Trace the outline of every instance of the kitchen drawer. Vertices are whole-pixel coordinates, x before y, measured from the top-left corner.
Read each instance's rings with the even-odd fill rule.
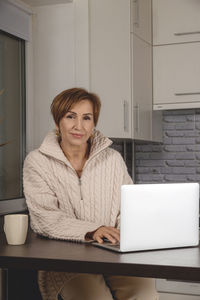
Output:
[[[156,45],[166,44],[187,42],[200,41],[200,1],[198,0],[153,0],[153,44]]]
[[[164,293],[163,293],[159,293],[159,300],[200,300],[200,296],[187,295],[181,294]]]
[[[200,282],[199,282],[179,281],[163,279],[156,279],[156,290],[162,293],[168,293],[172,294],[175,293],[177,294],[198,295],[200,300]]]
[[[154,109],[158,109],[191,108],[200,107],[200,42],[195,43],[177,44],[172,45],[158,46],[153,46],[153,101]]]

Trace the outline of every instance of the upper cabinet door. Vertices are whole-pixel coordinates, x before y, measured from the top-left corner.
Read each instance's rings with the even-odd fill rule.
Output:
[[[166,44],[187,42],[200,41],[200,0],[152,0],[153,2],[153,44],[156,45]]]
[[[199,58],[200,50],[200,42],[196,43],[190,43],[169,45],[157,47],[154,47],[153,56],[154,63],[153,68],[153,87],[154,105],[154,109],[168,109],[200,107],[200,62]]]
[[[151,27],[152,29],[151,22],[151,1],[149,0],[131,0],[131,32],[133,33],[145,41],[151,44],[152,42],[152,38]]]
[[[130,66],[131,62],[130,45],[130,0],[90,0],[89,2],[90,24],[89,22],[90,30],[90,90],[99,95],[102,103],[102,107],[99,122],[97,128],[101,130],[103,134],[113,138],[132,138],[131,117],[131,77]]]

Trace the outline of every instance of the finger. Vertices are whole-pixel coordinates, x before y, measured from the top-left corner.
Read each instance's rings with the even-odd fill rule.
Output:
[[[112,230],[109,230],[105,233],[111,235],[113,239],[114,238],[116,241],[120,242],[120,233],[118,232],[116,232]]]
[[[108,227],[107,229],[108,231],[114,233],[112,234],[117,234],[119,237],[120,233],[120,230],[116,228],[112,227]]]
[[[102,244],[103,242],[103,240],[99,237],[97,237],[96,240],[99,244]]]
[[[102,226],[94,233],[93,238],[93,239],[98,241],[99,243],[103,243],[103,239],[104,237],[108,239],[110,242],[115,243],[116,243],[116,241],[120,242],[120,230],[116,228],[108,226],[109,227],[103,226]]]
[[[119,229],[115,229],[114,227],[102,227],[102,228],[97,231],[97,232],[100,236],[101,237],[105,237],[107,238],[106,234],[108,234],[116,241],[120,242],[120,233]]]
[[[116,243],[116,239],[111,235],[109,233],[105,233],[104,237],[105,236],[112,244],[115,244]]]
[[[102,244],[103,242],[102,236],[103,238],[102,234],[98,234],[98,230],[93,236],[93,239],[97,241],[98,243]]]
[[[120,233],[120,230],[118,228],[112,227],[107,227],[117,233]]]

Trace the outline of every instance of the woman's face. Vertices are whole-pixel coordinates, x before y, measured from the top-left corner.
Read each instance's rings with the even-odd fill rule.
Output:
[[[94,122],[93,107],[92,103],[88,100],[82,100],[81,102],[74,104],[66,114],[60,121],[59,126],[59,128],[61,135],[62,142],[60,143],[67,144],[73,146],[80,146],[86,143],[91,135],[93,131],[94,127]]]

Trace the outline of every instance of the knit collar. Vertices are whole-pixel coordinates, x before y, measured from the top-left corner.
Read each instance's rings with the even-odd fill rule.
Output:
[[[58,139],[56,135],[56,130],[51,130],[47,135],[39,148],[39,151],[44,154],[52,157],[65,163],[66,164],[70,165],[69,161],[68,160],[64,154],[59,144]],[[99,153],[103,150],[110,146],[112,142],[109,138],[105,137],[100,131],[96,130],[95,129],[89,157],[88,162],[90,160]]]

